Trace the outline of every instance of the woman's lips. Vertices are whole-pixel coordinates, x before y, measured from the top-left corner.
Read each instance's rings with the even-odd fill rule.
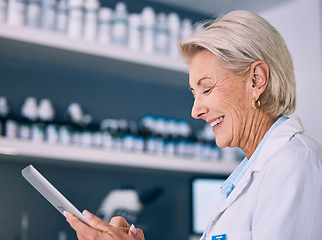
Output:
[[[216,119],[212,122],[209,123],[211,127],[213,127],[219,124],[223,121],[224,116],[222,116]]]

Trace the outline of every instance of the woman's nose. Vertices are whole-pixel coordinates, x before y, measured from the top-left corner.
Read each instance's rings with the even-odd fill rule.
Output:
[[[191,116],[196,119],[199,119],[203,117],[206,112],[206,108],[201,105],[203,104],[199,104],[201,103],[196,99],[195,99],[193,104],[191,112]]]

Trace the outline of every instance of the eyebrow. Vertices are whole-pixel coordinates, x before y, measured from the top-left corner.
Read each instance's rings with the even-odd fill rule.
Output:
[[[202,82],[203,81],[209,79],[213,79],[210,77],[207,76],[200,78],[197,83],[198,86],[200,86]],[[191,92],[193,89],[192,87],[189,88]]]

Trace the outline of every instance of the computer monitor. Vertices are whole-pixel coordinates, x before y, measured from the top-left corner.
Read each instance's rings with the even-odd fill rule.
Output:
[[[204,231],[207,225],[209,219],[219,202],[223,197],[220,193],[220,188],[228,176],[218,176],[214,177],[197,177],[192,179],[191,184],[191,210],[192,208],[191,217],[191,231],[192,235],[201,235]]]

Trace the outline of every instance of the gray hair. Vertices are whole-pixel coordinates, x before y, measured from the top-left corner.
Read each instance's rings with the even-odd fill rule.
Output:
[[[287,47],[282,37],[277,30],[264,19],[256,14],[245,11],[234,11],[218,18],[203,30],[184,40],[180,43],[179,50],[181,55],[185,62],[189,64],[191,60],[197,53],[206,49],[210,51],[221,60],[225,67],[237,74],[242,75],[247,73],[252,63],[259,60],[265,61],[269,67],[270,73],[267,87],[260,99],[265,111],[272,116],[289,115],[295,111],[296,103],[296,90],[294,73],[292,60]]]

